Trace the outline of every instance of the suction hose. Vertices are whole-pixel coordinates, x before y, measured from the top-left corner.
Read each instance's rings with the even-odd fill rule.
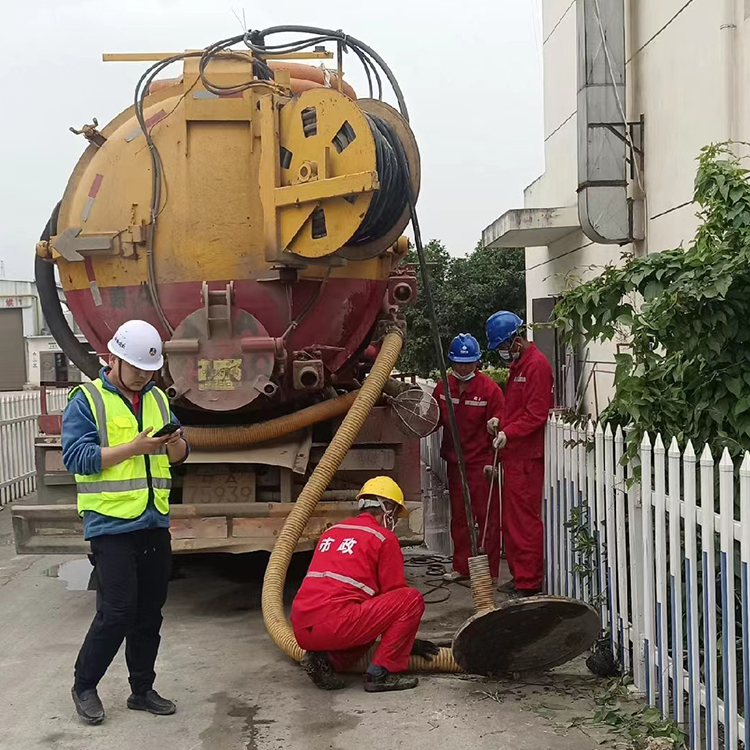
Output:
[[[370,372],[346,416],[287,517],[271,555],[264,578],[262,594],[262,609],[265,626],[277,646],[292,659],[300,661],[304,653],[297,642],[283,609],[283,590],[289,563],[302,533],[319,501],[383,390],[403,346],[403,335],[395,328],[385,336],[380,351]],[[449,649],[443,648],[431,662],[419,657],[411,657],[409,669],[415,671],[461,672]],[[364,671],[366,659],[353,667],[352,671]]]
[[[312,425],[347,413],[360,391],[353,391],[342,396],[319,403],[291,414],[261,423],[247,426],[203,427],[184,427],[185,437],[192,448],[206,450],[239,449],[279,438]]]
[[[55,264],[36,255],[35,260],[35,278],[43,315],[54,338],[61,348],[78,369],[94,381],[98,376],[100,365],[98,357],[90,352],[87,347],[78,340],[65,318],[59,296],[55,275]],[[57,232],[57,223],[60,206],[58,202],[40,237],[40,241],[49,241]]]

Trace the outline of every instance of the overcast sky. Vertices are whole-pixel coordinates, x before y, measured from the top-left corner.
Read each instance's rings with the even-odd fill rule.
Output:
[[[376,49],[395,72],[404,92],[422,156],[422,189],[418,205],[423,237],[441,239],[453,255],[472,250],[484,227],[507,209],[522,206],[522,189],[542,173],[541,0],[466,0],[457,3],[438,0],[328,0],[323,4],[306,0],[279,0],[256,4],[210,0],[28,0],[4,11],[0,31],[4,60],[0,75],[4,103],[0,126],[0,250],[5,278],[32,278],[34,246],[86,143],[67,130],[96,118],[103,126],[131,102],[135,85],[146,63],[101,63],[101,52],[172,51],[202,47],[242,30],[233,10],[253,28],[292,23],[342,29]],[[350,56],[344,61],[354,87],[366,96],[358,68]]]

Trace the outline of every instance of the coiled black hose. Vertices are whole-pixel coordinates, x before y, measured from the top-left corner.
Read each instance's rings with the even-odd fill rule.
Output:
[[[376,152],[376,167],[379,179],[379,188],[374,194],[367,212],[360,226],[346,245],[353,246],[365,244],[380,238],[389,232],[404,212],[408,202],[409,176],[408,168],[398,157],[398,149],[403,147],[398,141],[398,136],[388,123],[380,117],[365,114],[375,142]]]

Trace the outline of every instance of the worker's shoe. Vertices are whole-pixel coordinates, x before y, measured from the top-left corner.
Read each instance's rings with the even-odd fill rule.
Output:
[[[307,651],[301,661],[301,666],[316,686],[321,689],[326,690],[337,690],[345,687],[344,681],[335,673],[326,653]]]
[[[469,577],[460,573],[456,571],[451,571],[443,575],[443,581],[447,583],[452,583],[456,582],[465,581],[469,579]]]
[[[395,674],[384,670],[374,674],[368,670],[364,678],[364,690],[371,693],[406,690],[416,688],[419,683],[418,678],[399,674]]]
[[[516,588],[514,579],[510,579],[510,580],[504,583],[497,587],[497,591],[501,593],[508,594],[512,594],[515,592]]]
[[[171,701],[160,696],[156,691],[152,689],[142,694],[131,694],[127,701],[127,707],[132,710],[139,710],[148,712],[157,715],[170,715],[175,713],[176,709],[176,705]]]
[[[103,722],[105,718],[105,714],[103,706],[96,689],[89,689],[77,693],[75,687],[72,687],[71,692],[76,710],[80,718],[85,722],[91,725],[97,725]]]

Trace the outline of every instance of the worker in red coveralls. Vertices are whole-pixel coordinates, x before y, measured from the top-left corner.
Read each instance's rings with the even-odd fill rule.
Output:
[[[499,418],[503,410],[504,401],[503,392],[497,384],[478,369],[481,353],[477,340],[469,334],[459,334],[451,344],[448,355],[452,371],[448,378],[466,470],[474,520],[478,527],[478,544],[484,539],[484,550],[488,556],[492,579],[498,579],[501,550],[501,526],[498,485],[496,483],[491,502],[489,476],[484,468],[493,464],[492,438],[487,434],[486,425],[491,418]],[[451,509],[451,535],[453,543],[453,571],[443,577],[449,582],[465,579],[469,577],[468,561],[471,551],[462,482],[449,424],[443,381],[435,387],[433,394],[440,407],[440,426],[444,427],[441,455],[446,462]]]
[[[494,437],[493,445],[500,450],[503,470],[503,527],[506,555],[513,579],[499,590],[519,597],[532,596],[541,592],[543,584],[543,525],[541,515],[544,475],[544,457],[545,427],[550,409],[554,406],[552,367],[536,346],[520,334],[524,322],[512,312],[500,311],[488,318],[486,329],[490,350],[497,350],[510,367],[505,393],[505,408],[500,418],[488,420],[487,429]]]
[[[300,646],[307,651],[301,664],[317,688],[329,690],[341,689],[346,685],[334,671],[346,668],[364,655],[376,640],[381,639],[364,676],[364,688],[368,693],[410,689],[417,686],[418,678],[401,675],[407,668],[410,655],[418,655],[430,660],[440,651],[432,642],[415,639],[425,606],[421,592],[406,585],[403,557],[398,539],[393,531],[400,514],[405,512],[404,496],[399,486],[389,477],[382,476],[367,480],[358,495],[359,515],[336,524],[324,532],[318,543],[306,576],[292,606],[291,621],[295,636]]]

